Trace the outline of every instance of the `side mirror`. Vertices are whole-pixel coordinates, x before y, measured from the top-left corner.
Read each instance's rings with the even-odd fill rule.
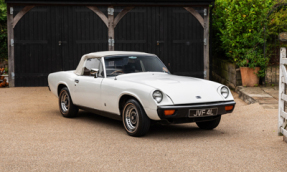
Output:
[[[93,76],[95,77],[93,78],[97,78],[98,76],[99,69],[93,68],[92,68],[90,72],[90,75]]]

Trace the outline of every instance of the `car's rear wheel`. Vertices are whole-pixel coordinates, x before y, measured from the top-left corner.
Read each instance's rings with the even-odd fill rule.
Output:
[[[201,129],[207,130],[211,130],[215,128],[219,125],[221,119],[221,115],[219,115],[216,119],[209,121],[200,122],[196,122],[197,126]]]
[[[124,127],[128,135],[137,137],[145,135],[148,131],[150,127],[150,120],[147,116],[144,110],[140,104],[139,102],[134,99],[131,99],[126,102],[122,112],[122,119]]]
[[[79,109],[78,108],[78,107],[73,104],[69,91],[67,87],[65,87],[60,91],[59,98],[59,108],[62,115],[63,116],[68,118],[75,117],[77,114]]]

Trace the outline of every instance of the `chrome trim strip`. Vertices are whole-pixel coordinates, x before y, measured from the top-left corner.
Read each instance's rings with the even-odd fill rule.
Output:
[[[205,104],[199,104],[183,105],[179,105],[163,106],[158,106],[158,109],[178,109],[193,108],[203,108],[208,107],[223,106],[230,105],[234,105],[237,103],[234,101],[230,101],[226,102],[215,103]]]

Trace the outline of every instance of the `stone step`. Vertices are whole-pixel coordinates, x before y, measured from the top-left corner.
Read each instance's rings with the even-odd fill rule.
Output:
[[[278,89],[274,87],[244,87],[240,86],[236,88],[236,93],[238,93],[239,97],[240,98],[248,104],[258,103],[265,109],[278,109]]]

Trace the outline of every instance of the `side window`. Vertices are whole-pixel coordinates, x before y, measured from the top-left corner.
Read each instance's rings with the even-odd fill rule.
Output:
[[[98,77],[103,77],[104,73],[103,75],[103,65],[102,67],[101,59],[99,58],[90,58],[92,59],[87,59],[84,66],[84,71],[83,76],[92,76],[90,75],[91,69],[95,68],[93,69],[99,69]]]

